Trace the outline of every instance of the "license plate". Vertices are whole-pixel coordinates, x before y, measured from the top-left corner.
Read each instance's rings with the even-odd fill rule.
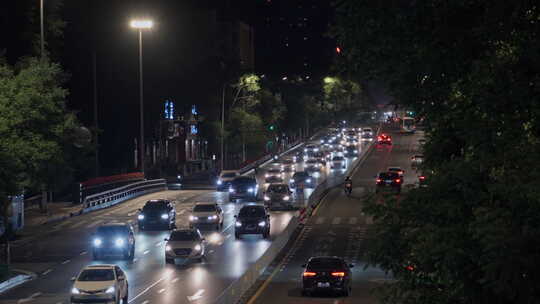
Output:
[[[318,288],[328,288],[330,287],[330,283],[320,282],[318,282],[317,285]]]
[[[388,184],[392,183],[392,180],[386,180],[384,181]]]
[[[186,258],[175,258],[174,261],[175,264],[180,264],[180,265],[184,264],[189,260]]]

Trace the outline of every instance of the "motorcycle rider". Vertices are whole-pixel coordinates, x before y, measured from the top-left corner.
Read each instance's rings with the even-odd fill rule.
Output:
[[[350,195],[352,191],[352,181],[350,177],[351,176],[347,176],[344,181],[345,192]]]

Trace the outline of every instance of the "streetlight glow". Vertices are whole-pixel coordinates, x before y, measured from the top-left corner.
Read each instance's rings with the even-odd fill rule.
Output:
[[[153,21],[151,20],[132,20],[130,24],[131,26],[131,27],[139,29],[149,29],[153,27]]]

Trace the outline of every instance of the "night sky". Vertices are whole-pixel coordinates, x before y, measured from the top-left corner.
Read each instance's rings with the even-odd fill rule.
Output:
[[[129,21],[135,17],[148,17],[154,20],[155,28],[143,34],[145,106],[145,131],[147,138],[151,136],[162,110],[162,104],[165,99],[171,99],[186,111],[194,104],[198,106],[200,113],[210,119],[218,118],[223,73],[220,69],[220,52],[216,21],[225,18],[242,21],[255,27],[255,72],[262,74],[310,74],[314,71],[321,75],[329,68],[333,45],[328,38],[323,37],[329,22],[330,8],[329,1],[271,0],[168,0],[137,1],[131,0],[85,0],[65,1],[60,13],[67,24],[64,33],[64,38],[49,42],[53,58],[61,63],[71,76],[67,86],[70,91],[68,107],[77,112],[81,122],[89,126],[93,123],[93,107],[92,56],[95,51],[97,62],[98,110],[99,126],[102,130],[100,154],[103,173],[112,173],[119,168],[128,167],[132,161],[133,138],[137,136],[139,127],[138,96],[138,42],[137,31],[129,28]],[[3,30],[0,48],[6,50],[7,61],[14,63],[18,57],[32,53],[32,39],[39,35],[38,0],[3,1],[0,5],[0,24]],[[304,17],[309,18],[309,27],[292,29],[285,25]],[[309,44],[296,43],[298,37],[310,36]],[[294,40],[285,48],[283,42],[284,37]],[[45,0],[47,9],[58,0]],[[302,3],[317,5],[306,10]],[[268,22],[270,18],[275,23],[269,27]]]

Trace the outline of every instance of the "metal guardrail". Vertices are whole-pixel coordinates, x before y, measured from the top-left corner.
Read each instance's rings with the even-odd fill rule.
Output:
[[[153,180],[147,180],[131,184],[99,193],[91,195],[85,198],[83,202],[82,213],[86,213],[91,211],[109,207],[124,201],[144,194],[167,189],[166,180],[164,179],[157,179]]]

